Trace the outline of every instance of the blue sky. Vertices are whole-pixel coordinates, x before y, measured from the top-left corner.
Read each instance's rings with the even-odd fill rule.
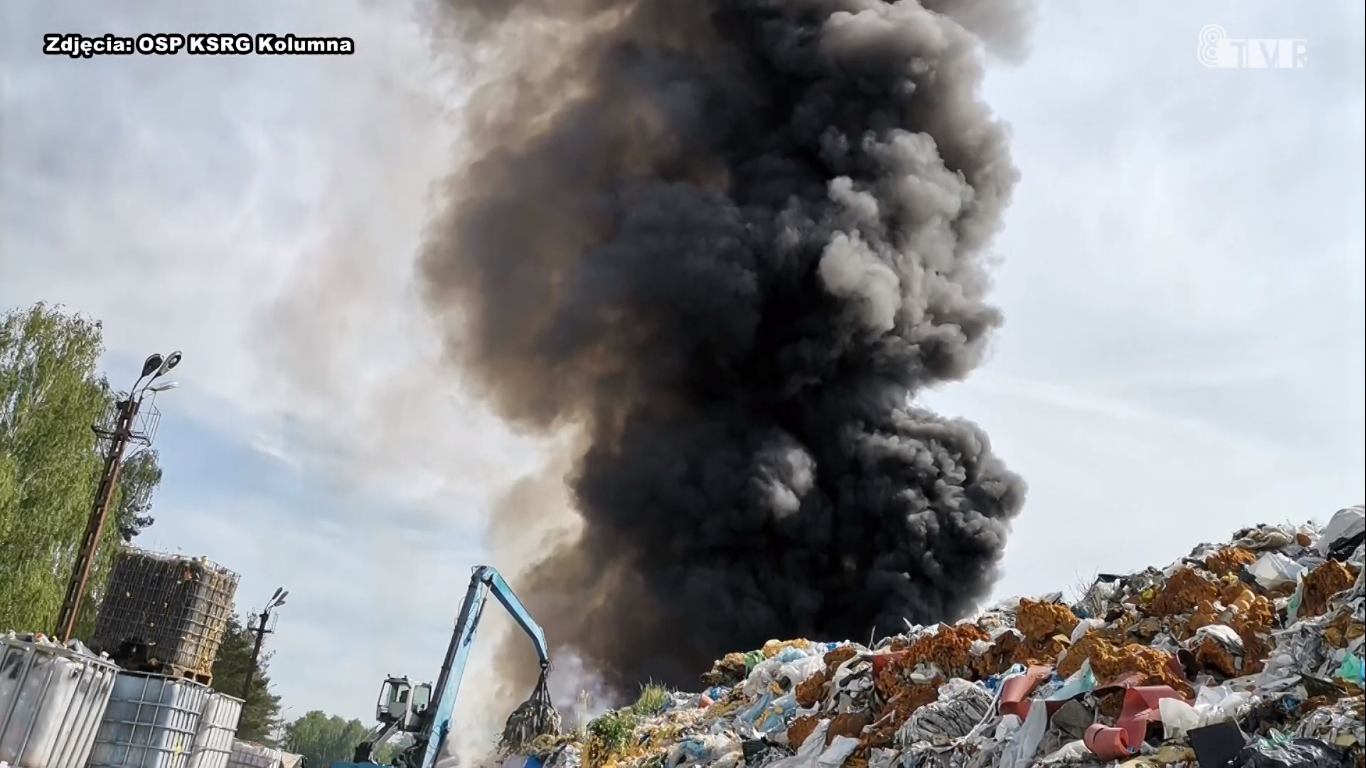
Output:
[[[145,353],[183,349],[182,387],[161,397],[164,480],[144,546],[206,555],[242,574],[239,607],[257,606],[279,585],[292,592],[272,639],[274,680],[293,716],[315,707],[369,722],[377,686],[389,672],[435,677],[470,567],[485,561],[513,573],[535,554],[536,541],[488,542],[482,532],[510,484],[546,460],[543,444],[502,427],[441,360],[436,328],[415,297],[411,271],[435,183],[458,159],[462,85],[437,68],[407,2],[256,0],[207,6],[159,1],[53,0],[0,6],[0,308],[54,300],[103,319],[110,351],[105,367],[116,383],[132,377]],[[934,394],[931,405],[979,421],[1031,490],[1007,551],[1001,594],[1063,590],[1090,574],[1169,562],[1195,545],[1257,522],[1321,518],[1366,496],[1366,317],[1363,9],[1360,3],[1289,4],[1273,0],[1119,3],[1052,0],[1043,6],[1031,56],[1023,66],[992,68],[987,99],[1013,126],[1022,181],[1007,219],[994,298],[1007,315],[990,363],[969,381]],[[37,53],[46,30],[282,30],[355,36],[359,54],[338,58],[52,60]],[[1306,38],[1311,66],[1287,71],[1205,69],[1196,58],[1197,31],[1214,21],[1235,37]],[[475,666],[465,690],[473,701],[492,680]],[[529,500],[560,510],[566,503],[549,489]],[[500,616],[490,615],[489,635],[507,630]]]

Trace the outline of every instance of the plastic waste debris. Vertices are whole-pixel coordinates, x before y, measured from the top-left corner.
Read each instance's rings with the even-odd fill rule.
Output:
[[[985,688],[960,679],[953,679],[940,687],[938,700],[930,703],[915,711],[903,726],[897,736],[897,741],[902,744],[921,742],[943,745],[965,736],[990,713],[994,698]]]
[[[1345,654],[1337,672],[1337,677],[1346,681],[1356,683],[1358,687],[1366,688],[1366,666],[1361,658],[1352,654]]]
[[[1353,768],[1354,762],[1345,751],[1315,739],[1302,738],[1287,742],[1263,740],[1248,745],[1234,758],[1235,764],[1244,768]]]
[[[1193,729],[1187,733],[1191,748],[1201,768],[1221,768],[1229,763],[1244,747],[1247,741],[1246,736],[1235,722],[1225,721],[1216,724]]]
[[[1079,740],[1065,744],[1057,750],[1040,759],[1038,764],[1045,765],[1056,765],[1083,764],[1093,762],[1093,752],[1087,748],[1083,741]]]
[[[1340,553],[1344,556],[1352,551],[1353,546],[1359,546],[1366,537],[1366,508],[1359,505],[1339,510],[1325,527],[1316,546],[1318,553],[1325,557]]]
[[[1038,706],[1031,708],[1020,728],[1013,733],[1001,756],[999,764],[1000,768],[1025,768],[1032,763],[1047,730],[1048,717],[1046,707]]]
[[[773,640],[760,649],[727,653],[702,675],[697,694],[665,693],[663,707],[640,702],[587,723],[570,723],[566,734],[536,740],[529,750],[548,768],[1026,768],[1108,762],[1132,768],[1198,764],[1232,755],[1231,768],[1296,768],[1313,763],[1335,768],[1366,757],[1363,657],[1366,653],[1366,546],[1358,538],[1362,508],[1349,506],[1322,530],[1312,525],[1259,526],[1238,531],[1226,543],[1202,544],[1171,565],[1130,574],[1102,574],[1069,606],[1059,595],[1003,600],[969,619],[929,626],[907,625],[903,633],[864,643]]]
[[[1296,582],[1304,567],[1287,557],[1277,552],[1265,552],[1248,571],[1264,589],[1270,589],[1282,584]]]
[[[1104,761],[1117,760],[1131,755],[1138,750],[1130,743],[1128,732],[1124,729],[1097,723],[1090,726],[1085,733],[1083,744],[1089,752]]]

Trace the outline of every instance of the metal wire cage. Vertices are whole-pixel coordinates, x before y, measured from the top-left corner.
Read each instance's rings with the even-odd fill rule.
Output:
[[[141,447],[149,446],[155,438],[161,415],[152,398],[139,399],[137,411],[132,421],[127,439],[131,445]],[[121,415],[121,409],[127,401],[127,394],[120,392],[114,402],[110,402],[105,408],[99,419],[92,427],[102,448],[109,441],[117,430]]]
[[[128,548],[118,553],[98,616],[91,646],[118,659],[125,644],[143,645],[151,661],[175,667],[178,671],[208,674],[222,642],[232,611],[239,575],[203,558],[193,558]]]

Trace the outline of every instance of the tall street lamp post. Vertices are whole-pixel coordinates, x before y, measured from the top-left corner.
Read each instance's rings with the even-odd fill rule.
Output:
[[[263,641],[264,635],[272,631],[268,623],[273,610],[283,605],[288,594],[288,591],[278,587],[271,599],[256,618],[257,622],[256,626],[248,628],[256,633],[251,659],[246,674],[241,697],[244,703],[248,700]]]
[[[69,641],[74,633],[82,602],[120,476],[126,449],[130,443],[150,445],[152,438],[151,429],[137,429],[137,418],[144,399],[150,391],[153,395],[177,387],[174,381],[157,382],[160,378],[177,366],[183,356],[178,350],[167,357],[154,353],[146,359],[140,376],[125,398],[116,403],[113,427],[103,424],[93,426],[96,435],[109,441],[99,482],[85,531],[76,558],[58,619],[57,636],[63,643]]]

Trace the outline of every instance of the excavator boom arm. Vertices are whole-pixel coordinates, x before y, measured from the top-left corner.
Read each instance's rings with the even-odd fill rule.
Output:
[[[425,743],[422,756],[416,768],[433,768],[450,728],[463,674],[487,597],[490,591],[531,639],[543,670],[549,667],[549,652],[544,633],[498,572],[490,566],[480,566],[474,570],[433,695],[434,709],[419,739],[419,743]]]

